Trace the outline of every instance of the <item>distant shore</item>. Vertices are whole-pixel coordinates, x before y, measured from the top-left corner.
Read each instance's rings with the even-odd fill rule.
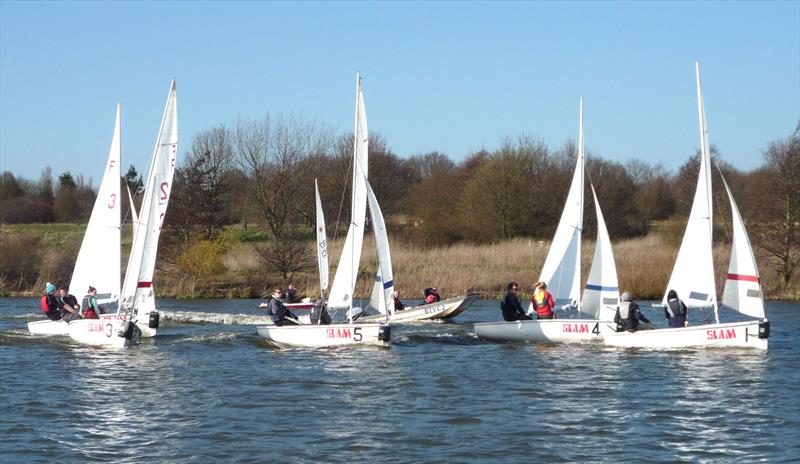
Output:
[[[401,299],[419,300],[425,287],[438,287],[442,296],[449,297],[471,292],[479,293],[485,299],[501,298],[509,281],[519,282],[525,296],[529,296],[534,282],[538,280],[550,242],[518,238],[491,244],[474,245],[462,243],[437,247],[423,247],[390,238],[395,287],[401,294]],[[238,242],[226,248],[217,271],[205,279],[193,278],[185,274],[173,260],[159,256],[154,285],[157,296],[181,298],[259,298],[271,295],[273,287],[294,284],[300,296],[319,297],[319,283],[315,266],[285,279],[280,275],[262,268],[250,242]],[[44,258],[37,258],[23,243],[13,248],[16,256],[4,256],[2,266],[34,266],[38,276],[28,278],[33,284],[14,287],[15,281],[7,277],[0,280],[0,296],[38,297],[45,281],[49,281],[69,280],[83,229],[80,225],[63,225],[37,232],[35,228],[4,230],[3,241],[20,241],[38,233],[44,234],[43,240],[53,245]],[[613,244],[621,291],[629,291],[637,300],[661,300],[677,254],[677,247],[666,244],[657,233],[643,237],[620,241]],[[800,300],[800,285],[797,278],[786,288],[781,288],[778,277],[763,263],[759,265],[765,298],[772,300]],[[368,237],[364,244],[356,292],[356,298],[369,298],[376,268],[375,249]],[[715,272],[718,294],[721,298],[729,257],[728,247],[721,244],[714,247]],[[594,242],[584,241],[582,245],[582,283],[586,279],[594,251]],[[332,265],[337,263],[342,239],[330,244]],[[73,294],[80,294],[85,289],[72,289]],[[331,268],[331,281],[336,271]]]

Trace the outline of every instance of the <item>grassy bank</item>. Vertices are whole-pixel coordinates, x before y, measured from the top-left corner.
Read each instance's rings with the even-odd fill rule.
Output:
[[[538,278],[549,247],[549,242],[527,239],[513,239],[497,243],[480,245],[460,244],[430,248],[424,248],[398,240],[391,241],[395,285],[404,300],[420,299],[424,287],[436,286],[445,297],[470,292],[479,292],[484,298],[495,298],[501,295],[509,281],[518,281],[527,295]],[[224,246],[220,264],[209,278],[192,278],[177,265],[177,259],[161,250],[155,277],[157,295],[168,297],[254,298],[269,295],[273,286],[286,286],[290,279],[303,295],[315,296],[320,293],[315,267],[286,279],[264,268],[253,248],[257,242],[234,240]],[[68,281],[81,240],[85,226],[67,224],[1,226],[0,231],[0,295],[38,295],[45,281]],[[666,244],[657,233],[647,236],[613,243],[621,290],[629,290],[637,299],[661,299],[677,253],[677,247]],[[800,299],[800,278],[796,278],[787,288],[781,288],[778,277],[759,259],[765,296],[771,299]],[[376,266],[374,245],[371,238],[366,236],[356,292],[357,297],[368,298]],[[714,250],[718,292],[720,296],[729,257],[728,245],[719,244]],[[582,245],[583,281],[588,273],[594,250],[594,242],[584,241]],[[343,240],[330,242],[332,266],[337,263]],[[313,250],[314,243],[308,243],[309,253]],[[73,289],[73,293],[80,293],[84,289]],[[122,249],[130,246],[127,240]]]

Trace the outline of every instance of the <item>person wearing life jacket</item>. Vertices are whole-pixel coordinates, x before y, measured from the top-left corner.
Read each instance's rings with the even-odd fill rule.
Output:
[[[57,288],[54,284],[47,282],[46,287],[40,301],[41,309],[44,314],[51,320],[61,320],[61,315],[58,309],[58,305],[56,297],[54,293],[56,292]]]
[[[93,286],[89,286],[87,294],[83,298],[81,308],[81,317],[85,319],[99,319],[99,315],[105,312],[104,308],[98,305],[96,296],[98,291]]]
[[[283,293],[280,288],[275,288],[272,297],[267,304],[260,304],[260,307],[265,308],[274,324],[279,327],[286,325],[298,325],[297,318],[292,312],[288,310],[281,300]]]
[[[398,290],[394,290],[393,293],[394,307],[395,311],[401,311],[405,309],[406,307],[400,299],[400,294]]]
[[[538,319],[555,319],[555,315],[554,311],[555,305],[551,294],[546,290],[547,286],[545,282],[539,282],[534,285],[534,293],[531,301],[535,310]]]
[[[507,286],[507,293],[501,303],[501,309],[503,317],[505,321],[531,320],[532,318],[525,313],[517,296],[519,288],[517,283],[512,281]]]
[[[74,319],[80,319],[79,309],[80,307],[75,296],[70,294],[69,293],[69,287],[65,285],[62,285],[59,290],[56,300],[62,319],[68,322]]]
[[[646,317],[642,315],[639,305],[631,299],[630,292],[624,292],[620,299],[620,303],[617,309],[614,319],[617,325],[615,331],[620,332],[624,331],[635,332],[639,327],[639,321],[641,321],[649,324],[650,322]]]
[[[688,326],[688,309],[682,300],[678,296],[675,290],[671,289],[668,293],[667,298],[667,305],[665,308],[665,317],[667,318],[670,328],[684,327]]]
[[[431,304],[437,302],[441,300],[441,298],[438,292],[438,289],[434,287],[424,289],[424,298],[425,304]]]
[[[311,324],[316,325],[327,325],[331,324],[332,320],[331,316],[327,311],[327,304],[322,300],[317,300],[312,309],[310,314],[310,318]]]

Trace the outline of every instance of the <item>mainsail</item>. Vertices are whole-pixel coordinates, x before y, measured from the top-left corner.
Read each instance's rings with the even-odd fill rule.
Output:
[[[717,306],[712,253],[712,207],[709,142],[707,125],[700,83],[699,64],[696,64],[696,81],[701,147],[700,165],[697,186],[685,234],[662,302],[666,304],[668,291],[675,290],[680,298],[690,307],[713,307],[717,321]]]
[[[351,219],[344,245],[335,274],[329,297],[328,304],[330,309],[351,308],[353,303],[353,297],[361,255],[366,214],[366,206],[367,202],[366,185],[368,170],[368,129],[360,77],[357,73],[356,92],[356,108],[354,138],[354,149],[353,172],[351,207]]]
[[[317,181],[315,178],[316,221],[317,235],[317,248],[318,266],[320,282],[321,297],[324,299],[326,291],[328,287],[329,279],[328,248],[324,216]]]
[[[120,246],[121,236],[120,224],[121,220],[120,175],[121,148],[120,105],[118,101],[116,108],[115,126],[108,158],[98,193],[74,268],[70,283],[71,292],[84,295],[90,285],[96,288],[98,301],[104,303],[117,301],[120,291],[121,252]]]
[[[173,79],[170,87],[159,133],[156,143],[137,224],[134,224],[135,232],[123,287],[122,300],[126,310],[132,310],[134,316],[141,316],[155,310],[155,304],[152,283],[156,260],[158,240],[168,204],[176,162],[178,138],[176,84]]]
[[[577,304],[580,310],[580,271],[581,237],[583,214],[584,158],[583,119],[583,99],[580,98],[580,121],[578,157],[570,188],[560,220],[541,273],[539,280],[545,282],[557,305],[572,304]]]

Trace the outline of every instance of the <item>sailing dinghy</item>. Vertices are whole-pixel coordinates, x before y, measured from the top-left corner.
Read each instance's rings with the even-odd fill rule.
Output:
[[[605,343],[612,346],[666,349],[672,348],[707,347],[741,347],[767,349],[770,329],[769,322],[765,317],[760,283],[752,250],[741,216],[729,188],[725,185],[731,205],[734,231],[730,264],[723,296],[723,304],[738,312],[757,319],[743,322],[719,323],[719,319],[713,266],[712,245],[712,193],[710,155],[707,124],[700,82],[699,64],[696,64],[696,85],[701,145],[701,156],[697,186],[686,230],[664,298],[665,304],[670,289],[674,289],[690,309],[695,308],[712,308],[714,312],[714,323],[680,328],[671,328],[617,333],[605,337]]]
[[[120,167],[121,149],[120,104],[117,102],[114,131],[108,158],[98,192],[71,278],[70,289],[84,295],[90,285],[96,287],[98,303],[104,304],[117,303],[120,291],[120,271],[121,267],[120,234]],[[28,322],[28,329],[31,334],[42,335],[68,335],[68,323],[63,320],[48,320]],[[103,320],[110,320],[116,318],[115,312],[98,315]]]
[[[566,309],[573,308],[581,312],[595,315],[590,319],[550,319],[475,323],[474,328],[476,337],[499,341],[552,342],[585,342],[600,339],[604,334],[615,330],[614,316],[619,299],[616,268],[610,240],[600,206],[593,188],[598,230],[595,253],[582,302],[580,292],[580,270],[581,236],[583,217],[583,195],[585,154],[584,147],[583,114],[583,99],[580,98],[580,109],[578,159],[565,206],[539,280],[546,283],[558,308]]]
[[[117,318],[113,320],[96,320],[86,319],[69,322],[69,336],[80,343],[99,346],[123,347],[137,344],[140,337],[153,337],[159,325],[159,315],[156,309],[152,282],[156,261],[158,241],[169,200],[176,162],[178,138],[176,84],[174,78],[171,83],[151,163],[147,182],[138,218],[138,223],[134,223],[134,237],[118,305]]]
[[[353,323],[353,296],[360,258],[366,212],[368,139],[367,124],[360,77],[357,73],[356,90],[356,107],[351,220],[344,246],[328,301],[328,307],[335,311],[347,309],[348,321],[329,324],[305,324],[290,326],[263,325],[257,327],[258,334],[269,342],[280,347],[324,347],[371,344],[378,345],[387,345],[390,340],[390,326],[385,323]],[[324,293],[328,284],[328,254],[324,218],[318,188],[315,180],[317,236],[317,253],[320,277],[321,298],[320,305],[324,304]]]

